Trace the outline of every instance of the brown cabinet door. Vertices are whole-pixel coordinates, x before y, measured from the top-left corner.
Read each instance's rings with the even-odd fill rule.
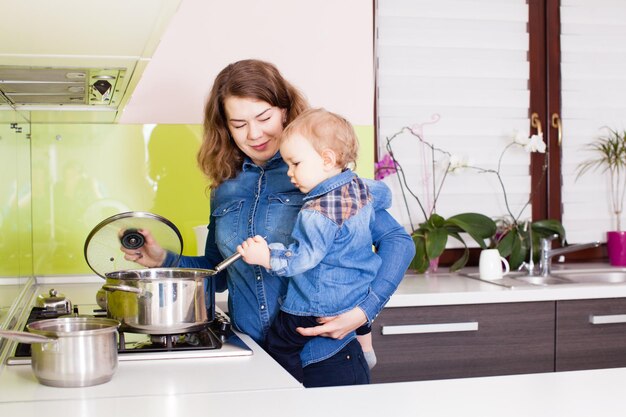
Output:
[[[392,382],[546,372],[554,372],[554,348],[555,302],[512,303],[422,307],[386,308],[375,321],[372,330],[374,345],[379,362],[372,371],[372,382]]]
[[[601,299],[557,301],[556,371],[560,371],[622,367],[626,366],[626,298],[616,298],[614,299]]]

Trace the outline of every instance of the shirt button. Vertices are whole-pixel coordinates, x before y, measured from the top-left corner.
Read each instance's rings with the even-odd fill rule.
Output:
[[[292,252],[291,251],[287,251],[286,253],[285,251],[285,256],[289,257],[292,256]]]
[[[285,201],[288,202],[291,200],[287,198]]]
[[[265,309],[265,305],[261,305],[260,307],[262,311],[263,310]]]
[[[249,218],[248,223],[252,223],[252,219],[250,219]]]
[[[262,280],[261,279],[261,276],[257,276],[256,279],[258,281]]]

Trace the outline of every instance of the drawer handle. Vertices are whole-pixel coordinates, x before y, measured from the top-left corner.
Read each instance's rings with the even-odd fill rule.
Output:
[[[592,324],[609,324],[622,323],[626,323],[626,314],[618,314],[614,315],[590,315],[589,322]]]
[[[402,325],[382,326],[382,335],[389,335],[414,334],[435,333],[457,332],[468,331],[478,331],[478,322],[460,322],[458,323],[428,324]]]

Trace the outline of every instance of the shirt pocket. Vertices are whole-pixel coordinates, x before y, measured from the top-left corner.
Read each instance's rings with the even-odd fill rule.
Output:
[[[234,239],[238,234],[238,229],[240,222],[243,200],[239,200],[237,201],[232,201],[222,204],[216,208],[213,212],[214,221],[216,222],[216,238],[218,245],[225,245]]]
[[[277,193],[269,195],[269,202],[266,220],[266,229],[269,235],[268,241],[273,242],[277,241],[286,244],[290,243],[290,239],[297,216],[302,206],[304,195],[298,192],[291,192],[289,193]]]

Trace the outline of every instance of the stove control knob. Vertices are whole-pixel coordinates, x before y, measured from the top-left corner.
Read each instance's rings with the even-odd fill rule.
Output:
[[[226,333],[230,331],[231,330],[231,326],[230,322],[220,320],[218,323],[218,331],[221,333]]]

